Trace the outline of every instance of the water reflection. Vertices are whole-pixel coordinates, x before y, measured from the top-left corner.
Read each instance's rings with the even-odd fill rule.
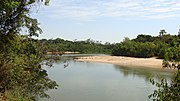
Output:
[[[173,76],[172,72],[175,72],[172,70],[164,69],[160,69],[154,68],[156,69],[152,68],[144,68],[146,67],[142,68],[132,67],[128,67],[116,65],[114,65],[115,70],[116,70],[123,74],[125,76],[123,77],[133,76],[134,78],[138,77],[139,78],[143,78],[146,82],[150,82],[148,81],[153,78],[154,79],[158,80],[165,79],[170,80]]]

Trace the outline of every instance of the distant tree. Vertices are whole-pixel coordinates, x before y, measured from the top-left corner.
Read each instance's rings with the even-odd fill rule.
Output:
[[[164,59],[164,56],[166,51],[169,47],[169,45],[168,44],[164,42],[159,40],[155,40],[153,43],[156,45],[156,49],[155,56],[157,56],[159,58]]]
[[[179,28],[178,35],[179,37],[180,35],[180,30]]]
[[[166,29],[162,29],[161,31],[160,29],[159,36],[161,37],[167,33],[165,30]]]
[[[117,43],[114,47],[112,51],[112,55],[119,56],[125,56],[136,57],[145,58],[155,56],[155,53],[157,49],[156,45],[154,43],[150,42],[146,41],[148,42],[137,42],[133,40],[128,39],[130,38],[125,38],[123,42],[119,43]]]
[[[141,34],[140,35],[139,34],[135,40],[134,38],[134,41],[139,42],[150,42],[154,41],[153,37],[151,35],[147,35]]]
[[[111,43],[109,42],[105,42],[105,45],[111,45]]]

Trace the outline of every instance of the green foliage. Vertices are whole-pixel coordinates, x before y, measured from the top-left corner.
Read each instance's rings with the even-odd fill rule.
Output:
[[[165,34],[166,33],[165,30],[160,30],[161,36],[151,37],[153,36],[148,35],[144,35],[142,34],[137,36],[137,38],[131,40],[126,38],[123,42],[119,43],[116,44],[112,51],[112,55],[121,56],[128,56],[135,57],[146,58],[155,56],[156,57],[161,58],[163,59],[165,55],[166,51],[168,51],[168,48],[172,47],[177,46],[180,44],[180,37],[175,35]]]
[[[147,35],[141,34],[139,35],[138,35],[136,39],[132,39],[135,41],[138,42],[153,42],[154,40],[154,39],[151,35]]]
[[[44,50],[38,42],[32,41],[31,36],[37,36],[42,32],[38,25],[38,24],[37,20],[30,17],[29,14],[30,11],[32,6],[39,3],[43,2],[44,4],[48,4],[49,0],[2,0],[0,4],[0,72],[0,85],[1,89],[5,89],[0,91],[0,93],[5,93],[7,99],[5,100],[16,101],[34,101],[36,97],[40,96],[41,97],[50,97],[44,92],[49,89],[54,89],[58,86],[55,81],[52,81],[52,80],[48,78],[48,75],[46,71],[41,67],[41,63],[44,61],[45,57]],[[27,32],[28,37],[27,35],[26,37],[20,35],[23,34],[27,34],[21,32]]]
[[[17,34],[21,32],[19,31],[22,31],[22,29],[27,31],[31,37],[33,35],[38,36],[39,33],[41,33],[41,31],[39,27],[38,28],[38,23],[36,19],[31,18],[29,15],[30,9],[34,3],[35,4],[37,2],[45,2],[45,4],[48,4],[49,0],[17,0],[2,0],[0,4],[0,36],[5,35],[7,35],[11,33]]]
[[[158,89],[154,91],[155,92],[148,97],[150,98],[154,101],[180,101],[180,48],[179,39],[175,38],[177,39],[173,39],[172,43],[169,48],[166,49],[164,57],[165,57],[163,63],[163,67],[166,68],[173,68],[177,70],[172,81],[170,82],[165,81],[167,80],[163,80],[160,82],[156,82],[153,80],[151,80],[151,82],[152,84],[157,86],[158,88]]]
[[[166,82],[168,81],[164,80],[160,81],[162,82],[155,82],[154,80],[150,80],[152,81],[150,82],[158,87],[157,91],[156,89],[153,94],[149,95],[149,98],[152,98],[153,101],[179,101],[180,99],[180,78],[179,80],[180,74],[179,76],[180,72],[178,71],[175,77],[171,83],[170,84]]]
[[[165,59],[166,61],[179,62],[180,60],[180,45],[178,46],[171,47],[166,51],[165,55]]]
[[[72,41],[65,40],[58,38],[56,39],[48,39],[50,40],[43,39],[39,41],[44,44],[44,46],[46,49],[46,51],[55,52],[62,52],[69,51],[74,52],[87,53],[85,54],[89,53],[93,53],[110,54],[113,46],[114,45],[109,43],[103,44],[101,42],[92,40],[90,39],[88,39],[84,41],[76,41],[78,40]]]
[[[180,69],[180,65],[178,62],[178,65],[172,68],[176,68],[176,69],[178,68],[177,72],[175,74],[174,78],[171,82],[167,82],[167,81],[163,79],[161,82],[156,82],[153,80],[151,80],[151,82],[152,84],[157,86],[159,88],[152,93],[154,94],[149,95],[149,99],[150,98],[154,101],[179,101],[180,99],[180,71],[179,67]]]
[[[2,51],[0,55],[0,60],[7,60],[5,61],[1,61],[1,70],[3,66],[3,68],[5,68],[3,73],[0,74],[2,79],[0,83],[2,87],[6,89],[12,96],[9,98],[7,99],[13,99],[15,98],[17,101],[16,97],[22,99],[32,99],[37,96],[44,97],[49,97],[45,92],[46,90],[51,89],[55,89],[57,86],[56,82],[48,78],[48,76],[47,72],[43,69],[42,68],[40,64],[44,59],[44,55],[41,50],[44,48],[32,41],[28,41],[31,39],[19,37],[17,36],[13,41],[11,40],[14,43],[9,43],[9,46],[12,47],[5,50],[8,52],[3,53]],[[14,98],[10,98],[13,97],[15,97]],[[32,100],[27,100],[30,101]]]
[[[112,54],[112,55],[121,56],[126,56],[139,57],[143,57],[145,58],[155,56],[155,52],[157,48],[155,44],[151,42],[137,42],[130,40],[124,40],[124,41],[118,44],[117,43],[113,49]]]
[[[154,101],[180,101],[180,39],[179,34],[178,32],[178,36],[174,35],[166,34],[167,33],[165,30],[161,30],[159,33],[160,35],[156,37],[154,37],[147,35],[138,35],[136,39],[133,39],[131,40],[127,38],[122,42],[115,45],[112,52],[112,55],[123,56],[143,57],[150,57],[155,56],[159,58],[163,58],[164,59],[163,63],[163,67],[166,68],[173,68],[177,70],[173,79],[171,80],[173,81],[168,82],[165,80],[164,79],[159,82],[152,80],[151,81],[152,84],[158,87],[158,89],[154,91],[155,92],[148,97]]]

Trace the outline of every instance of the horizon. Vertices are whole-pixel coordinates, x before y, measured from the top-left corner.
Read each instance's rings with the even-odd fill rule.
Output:
[[[131,38],[136,38],[137,35],[142,34],[147,34],[153,36],[158,36],[161,29],[165,29],[167,33],[169,33],[176,36],[180,28],[177,22],[180,22],[180,19],[178,19],[180,16],[180,0],[155,0],[151,1],[141,0],[110,0],[112,1],[104,0],[96,0],[92,1],[78,0],[51,0],[49,6],[40,6],[37,10],[38,12],[31,13],[32,17],[37,18],[44,33],[39,35],[38,39],[49,39],[62,38],[68,40],[76,40],[74,39],[83,40],[90,39],[113,43],[121,42],[125,37]]]
[[[100,40],[96,40],[88,38],[89,39],[77,39],[71,40],[59,37],[55,38],[37,38],[37,37],[33,39],[41,40],[46,39],[44,40],[49,40],[53,39],[51,40],[61,39],[65,41],[67,41],[76,42],[74,41],[78,42],[90,40],[96,42],[100,42],[102,44],[108,43],[113,44],[119,43],[123,42],[123,41],[125,38],[129,38],[131,40],[136,39],[138,35],[134,38],[125,37],[122,41],[117,42],[110,42],[106,41],[104,42]],[[150,35],[152,37],[159,37],[159,34],[154,36],[153,36],[149,34],[138,34],[141,35]],[[167,35],[178,36],[178,34],[174,35],[170,34],[171,33],[167,33],[163,35]],[[180,31],[180,30],[179,29],[179,31]]]

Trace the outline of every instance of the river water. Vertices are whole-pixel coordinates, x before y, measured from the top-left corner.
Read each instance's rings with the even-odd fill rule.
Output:
[[[59,88],[56,90],[51,90],[47,92],[51,97],[50,99],[40,99],[40,101],[151,101],[148,99],[148,95],[151,94],[156,87],[152,85],[149,81],[150,78],[154,78],[156,80],[160,80],[161,78],[165,78],[169,80],[170,80],[173,74],[173,73],[166,70],[156,69],[134,68],[118,66],[116,65],[103,63],[81,62],[74,61],[71,57],[66,56],[62,56],[62,60],[55,63],[54,62],[54,67],[50,68],[47,67],[46,69],[48,72],[50,78],[54,80],[59,84]],[[63,65],[68,65],[67,67]]]

